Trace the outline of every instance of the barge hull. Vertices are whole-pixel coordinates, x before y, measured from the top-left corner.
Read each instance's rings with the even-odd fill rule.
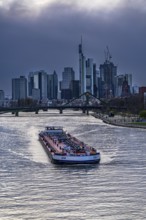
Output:
[[[66,159],[62,160],[64,159],[58,159],[60,158],[57,159],[53,158],[53,156],[50,150],[49,151],[49,147],[45,145],[45,144],[40,138],[40,143],[41,143],[45,151],[50,159],[52,163],[57,164],[63,165],[64,164],[96,164],[100,162],[100,158],[93,159],[89,160],[91,159],[85,160],[74,160],[76,159],[70,160]],[[79,158],[80,158],[80,156],[76,156]],[[97,155],[99,155],[98,153]]]

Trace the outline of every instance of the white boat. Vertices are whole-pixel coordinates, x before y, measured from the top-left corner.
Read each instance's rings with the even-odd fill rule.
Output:
[[[61,164],[88,164],[99,163],[100,159],[100,153],[96,151],[96,149],[88,145],[74,137],[65,131],[64,131],[63,127],[59,127],[48,126],[45,130],[39,133],[39,139],[41,143],[48,155],[51,160],[52,163]]]

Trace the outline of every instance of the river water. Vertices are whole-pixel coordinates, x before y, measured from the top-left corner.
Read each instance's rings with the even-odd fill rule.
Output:
[[[142,129],[116,127],[105,124],[101,121],[91,116],[87,116],[77,111],[67,111],[61,115],[57,112],[49,111],[36,115],[33,113],[20,113],[20,117],[16,117],[10,114],[0,115],[0,137],[1,141],[0,148],[0,220],[59,220],[63,219],[70,220],[142,220],[146,219],[146,130]],[[99,165],[76,165],[60,166],[51,164],[47,156],[38,140],[38,133],[47,125],[57,125],[62,126],[69,132],[85,142],[96,148],[101,154],[101,161]]]

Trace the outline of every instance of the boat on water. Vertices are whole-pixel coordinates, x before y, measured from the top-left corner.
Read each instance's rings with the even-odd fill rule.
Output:
[[[99,163],[100,159],[100,153],[96,151],[96,149],[86,144],[65,131],[62,127],[47,126],[45,130],[40,132],[39,135],[39,140],[49,157],[52,163],[59,164],[90,164]]]

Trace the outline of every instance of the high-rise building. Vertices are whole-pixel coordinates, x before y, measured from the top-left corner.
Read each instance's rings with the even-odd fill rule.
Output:
[[[142,96],[144,96],[144,93],[146,93],[146,86],[142,86],[144,87],[139,87],[139,94]]]
[[[27,80],[24,76],[20,76],[20,78],[16,78],[12,79],[12,98],[13,100],[26,99],[27,97]]]
[[[71,80],[72,82],[75,78],[75,73],[72,67],[65,67],[63,72],[62,75],[61,90],[61,98],[64,99],[71,99],[72,96],[71,91],[71,86],[70,88],[71,84]]]
[[[65,67],[63,73],[62,74],[62,78],[61,89],[69,89],[70,87],[70,85],[71,81],[75,79],[75,73],[72,67]]]
[[[41,99],[46,99],[47,97],[47,73],[43,70],[39,71],[34,73],[34,89],[39,89],[40,91],[40,99],[43,100]]]
[[[124,75],[118,75],[116,78],[116,89],[115,96],[117,97],[121,97],[122,91],[122,87],[124,80]]]
[[[132,74],[125,74],[126,79],[130,88],[130,92],[132,95]]]
[[[0,90],[0,106],[3,106],[4,104],[5,95],[3,90]]]
[[[86,92],[86,59],[83,53],[82,45],[82,41],[81,39],[81,44],[79,44],[79,72],[80,88],[80,95]]]
[[[129,95],[133,93],[132,86],[132,74],[123,74],[125,75],[120,75],[116,76],[116,91],[115,95],[116,97],[120,97],[124,95],[122,94]],[[125,84],[125,81],[128,82],[126,83]],[[127,88],[126,84],[128,85],[128,86]],[[124,93],[124,89],[125,87],[125,91]],[[123,84],[124,83],[124,86]],[[127,89],[128,88],[128,91]]]
[[[79,80],[72,80],[70,86],[72,97],[70,98],[78,98],[79,96]]]
[[[116,84],[115,82],[116,78],[115,78],[117,75],[117,66],[114,65],[112,61],[111,63],[111,58],[110,56],[105,60],[104,64],[101,64],[100,67],[100,75],[102,83],[102,89],[101,87],[102,91],[101,94],[104,96],[100,98],[106,98],[106,99],[108,98],[115,97],[115,90]]]
[[[134,85],[132,89],[132,94],[138,94],[139,92],[139,87],[136,85]]]
[[[130,88],[130,87],[126,78],[126,77],[125,75],[124,80],[122,86],[122,90],[121,97],[127,97],[131,95]]]
[[[86,92],[90,92],[92,95],[94,91],[93,82],[93,59],[89,58],[86,60]]]
[[[99,85],[99,79],[98,81],[99,77],[99,72],[96,68],[96,64],[94,62],[93,67],[93,95],[98,98],[99,98],[99,88],[98,83]]]
[[[47,73],[43,70],[38,71],[29,73],[28,80],[28,91],[29,97],[30,95],[33,99],[44,100],[42,99],[47,99]]]
[[[48,98],[51,99],[57,99],[58,95],[58,77],[55,71],[54,72],[53,74],[50,74],[46,77],[48,77],[48,83],[47,88]]]
[[[34,87],[34,76],[33,78],[34,74],[33,72],[30,72],[28,76],[28,96],[32,97],[32,91]]]

